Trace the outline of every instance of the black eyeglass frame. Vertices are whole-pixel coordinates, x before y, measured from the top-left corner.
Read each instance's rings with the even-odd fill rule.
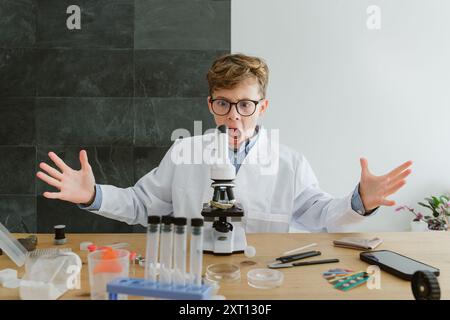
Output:
[[[234,104],[236,108],[236,110],[241,116],[246,117],[250,116],[254,114],[257,108],[259,103],[265,99],[263,98],[259,100],[252,100],[248,99],[240,100],[234,103],[229,101],[226,99],[221,98],[211,99],[211,97],[209,101],[211,104],[211,108],[214,114],[221,116],[227,115],[231,110]],[[255,107],[252,113],[248,115],[244,115],[240,113],[238,108],[237,107],[238,104],[243,101],[249,101],[254,103]],[[215,101],[217,101],[220,100],[225,101],[229,103],[229,108],[227,112],[223,114],[219,114],[215,112],[213,107],[212,106]]]

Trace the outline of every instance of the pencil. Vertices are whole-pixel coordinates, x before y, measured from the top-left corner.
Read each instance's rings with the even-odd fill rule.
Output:
[[[317,246],[317,243],[311,243],[311,244],[298,248],[288,251],[283,253],[283,256],[286,255],[292,254],[306,249],[314,246]]]

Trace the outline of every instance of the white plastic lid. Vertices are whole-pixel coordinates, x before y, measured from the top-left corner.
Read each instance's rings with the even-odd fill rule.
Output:
[[[16,239],[11,235],[4,225],[0,223],[0,247],[13,261],[16,265],[20,267],[24,265],[27,257],[28,252],[24,246]]]

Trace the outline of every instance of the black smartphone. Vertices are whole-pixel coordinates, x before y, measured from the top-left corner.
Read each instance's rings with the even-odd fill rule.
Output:
[[[415,272],[421,270],[427,270],[431,272],[437,276],[440,274],[440,270],[436,268],[389,250],[381,250],[377,251],[369,251],[360,253],[360,258],[361,260],[373,265],[377,265],[383,270],[389,273],[406,280],[410,280]]]

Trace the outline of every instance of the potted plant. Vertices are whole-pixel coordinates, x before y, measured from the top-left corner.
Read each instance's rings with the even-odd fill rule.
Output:
[[[425,219],[427,219],[428,226],[430,230],[448,230],[448,218],[450,215],[450,198],[446,196],[442,195],[438,197],[433,196],[430,198],[424,198],[428,203],[419,202],[418,204],[431,210],[432,212],[432,216],[425,216]]]
[[[403,206],[396,209],[396,211],[406,210],[409,211],[415,215],[414,219],[411,223],[411,231],[423,231],[425,224],[428,230],[447,230],[449,225],[448,220],[449,215],[450,217],[450,198],[446,196],[442,195],[438,197],[432,196],[429,198],[425,198],[426,202],[418,202],[419,205],[428,209],[431,210],[431,215],[424,216],[422,213],[418,212],[414,209],[407,206]]]
[[[397,212],[402,210],[406,210],[410,212],[415,216],[413,220],[411,222],[411,231],[416,232],[428,231],[428,224],[424,217],[422,213],[414,211],[416,210],[407,206],[401,206],[396,209]]]

